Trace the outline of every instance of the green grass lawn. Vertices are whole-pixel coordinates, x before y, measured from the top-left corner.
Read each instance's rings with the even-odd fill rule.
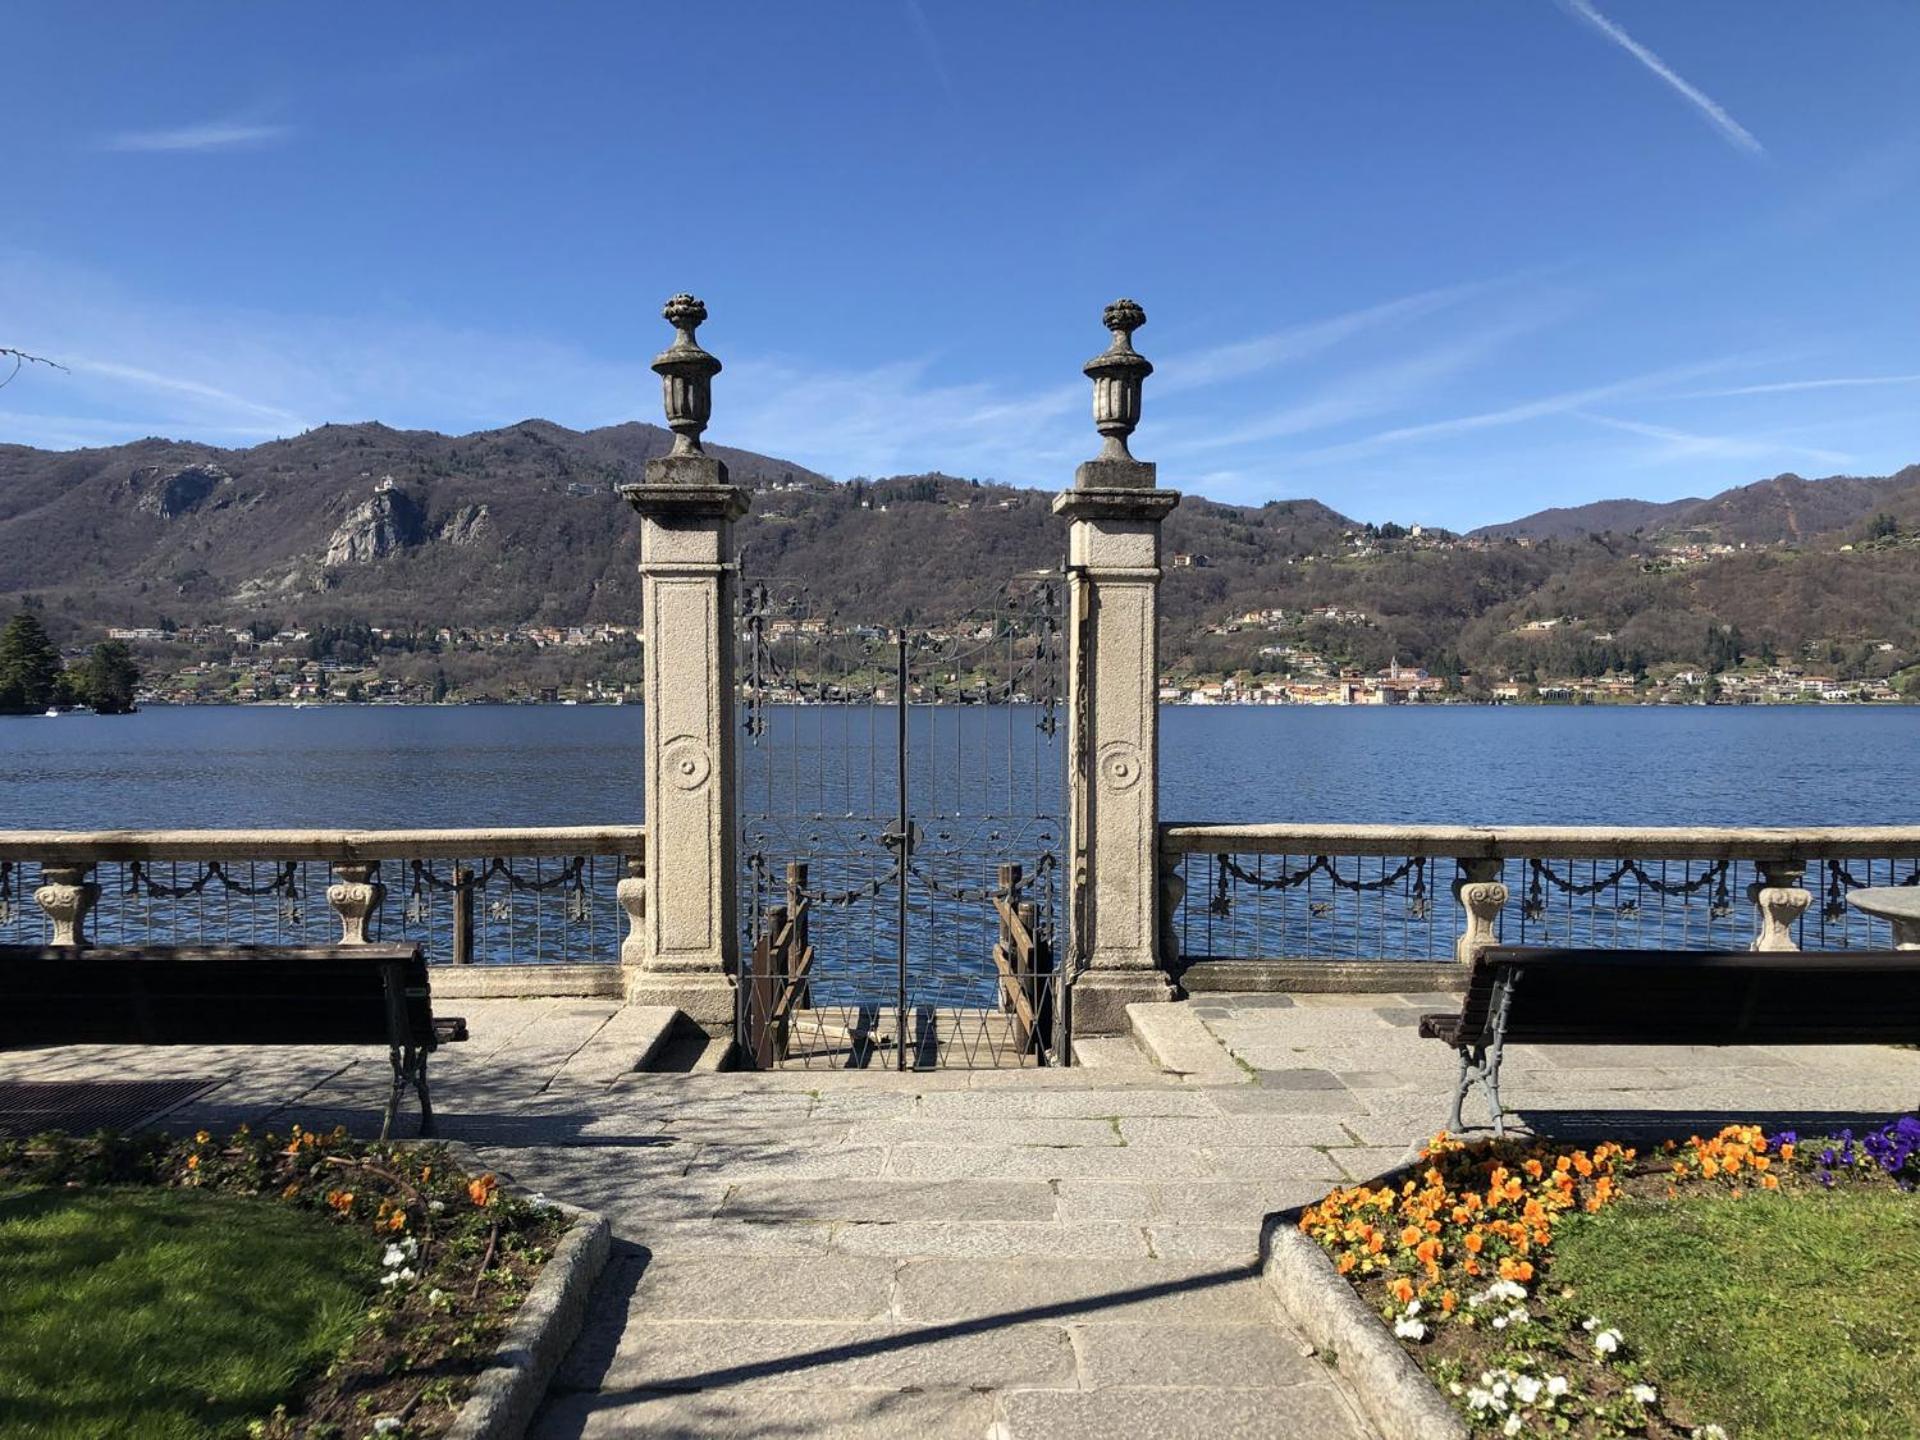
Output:
[[[1833,1192],[1690,1199],[1667,1204],[1625,1204],[1566,1221],[1553,1242],[1552,1284],[1573,1286],[1578,1307],[1618,1326],[1672,1396],[1685,1402],[1697,1421],[1718,1421],[1740,1440],[1805,1440],[1809,1437],[1909,1437],[1920,1435],[1920,1201],[1889,1189],[1842,1189]]]
[[[0,1436],[7,1440],[97,1437],[193,1437],[243,1434],[245,1419],[263,1415],[355,1334],[378,1259],[370,1238],[276,1203],[175,1189],[93,1189],[0,1192]]]

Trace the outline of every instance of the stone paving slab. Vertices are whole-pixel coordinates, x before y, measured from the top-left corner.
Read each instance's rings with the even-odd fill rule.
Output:
[[[1148,1234],[1137,1224],[1114,1222],[1031,1223],[978,1220],[963,1221],[906,1221],[894,1223],[836,1223],[832,1229],[831,1248],[850,1254],[899,1257],[953,1257],[995,1260],[1010,1256],[1043,1256],[1058,1260],[1151,1258]]]
[[[996,1403],[990,1394],[957,1389],[915,1390],[784,1389],[774,1393],[722,1389],[683,1394],[636,1392],[579,1393],[555,1396],[530,1431],[531,1440],[625,1440],[643,1436],[653,1440],[683,1440],[687,1437],[727,1437],[731,1440],[794,1440],[798,1437],[828,1437],[845,1440],[983,1440],[996,1420]]]
[[[888,1389],[961,1387],[979,1390],[1026,1386],[1075,1386],[1076,1357],[1066,1329],[1048,1323],[974,1328],[905,1325],[890,1321],[870,1324],[747,1322],[667,1323],[650,1319],[638,1296],[607,1369],[594,1377],[594,1389],[675,1391],[794,1387]]]
[[[896,1267],[891,1260],[838,1254],[806,1257],[686,1257],[671,1255],[651,1257],[638,1277],[632,1301],[651,1318],[662,1320],[875,1320],[889,1315]]]
[[[1144,1180],[1204,1177],[1215,1173],[1205,1155],[1196,1150],[1113,1146],[1062,1147],[966,1145],[943,1145],[930,1140],[895,1144],[889,1153],[887,1174],[917,1179],[1033,1179],[1098,1178]]]
[[[1264,1291],[1250,1267],[1170,1260],[1106,1260],[1055,1262],[1028,1259],[983,1261],[930,1259],[905,1262],[898,1272],[896,1311],[904,1319],[928,1322],[974,1321],[997,1317],[1009,1323],[1045,1319],[1077,1324],[1135,1321],[1228,1323],[1275,1318]]]
[[[1313,1383],[1321,1378],[1322,1367],[1299,1343],[1277,1327],[1256,1323],[1199,1324],[1143,1324],[1125,1322],[1071,1327],[1070,1333],[1079,1362],[1079,1373],[1088,1387],[1127,1386],[1205,1386],[1270,1388]]]
[[[849,1180],[756,1180],[731,1186],[718,1210],[721,1215],[774,1222],[796,1216],[829,1213],[839,1222],[1034,1221],[1048,1221],[1061,1218],[1110,1218],[1061,1216],[1055,1187],[1041,1180],[970,1180],[918,1181],[889,1178]]]
[[[1348,1401],[1324,1386],[1304,1385],[1280,1389],[1179,1388],[1175,1389],[1113,1388],[1084,1392],[1031,1390],[1009,1393],[1005,1402],[1007,1440],[1111,1440],[1124,1436],[1151,1436],[1158,1440],[1270,1440],[1276,1436],[1312,1437],[1316,1440],[1358,1440],[1368,1434]]]

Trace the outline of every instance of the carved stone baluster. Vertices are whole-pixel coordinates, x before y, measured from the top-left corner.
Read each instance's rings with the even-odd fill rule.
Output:
[[[86,919],[100,896],[100,887],[90,879],[94,866],[89,863],[42,865],[40,875],[41,882],[35,891],[35,899],[52,924],[52,945],[83,947],[90,943],[85,934]]]
[[[616,899],[627,917],[628,931],[621,944],[620,959],[623,966],[640,966],[644,964],[648,953],[646,930],[646,863],[643,855],[631,855],[624,858],[624,874],[616,886]]]
[[[1758,910],[1759,932],[1749,948],[1753,951],[1795,951],[1799,949],[1793,935],[1793,927],[1811,904],[1812,894],[1801,885],[1805,869],[1803,860],[1761,861],[1755,864],[1761,878],[1748,887],[1748,897]]]
[[[339,916],[342,928],[341,944],[360,945],[370,943],[367,932],[369,919],[378,909],[385,895],[385,886],[378,881],[378,864],[374,862],[337,862],[330,867],[335,880],[326,890],[329,907]]]
[[[1498,943],[1498,919],[1509,898],[1509,890],[1502,880],[1504,862],[1499,859],[1465,859],[1457,861],[1459,875],[1452,883],[1451,892],[1465,913],[1465,928],[1455,946],[1456,960],[1462,964],[1470,964],[1483,949]]]

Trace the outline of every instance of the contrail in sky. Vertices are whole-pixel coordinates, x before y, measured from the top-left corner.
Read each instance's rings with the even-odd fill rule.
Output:
[[[1729,143],[1750,154],[1764,157],[1767,153],[1762,144],[1721,106],[1680,76],[1656,54],[1633,38],[1620,26],[1598,12],[1589,0],[1560,0],[1563,8],[1587,22],[1642,63],[1649,70],[1700,110]]]

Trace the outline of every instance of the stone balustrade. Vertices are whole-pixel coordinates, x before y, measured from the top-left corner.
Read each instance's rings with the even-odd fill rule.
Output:
[[[1406,988],[1407,966],[1467,962],[1487,944],[1773,950],[1879,947],[1891,944],[1885,925],[1847,906],[1847,894],[1859,886],[1920,885],[1920,827],[1759,828],[1745,827],[1208,825],[1182,823],[1160,827],[1164,949],[1188,974],[1188,988],[1313,981],[1360,986],[1374,973],[1381,985]]]
[[[621,993],[620,965],[637,966],[644,958],[646,828],[637,826],[390,830],[306,830],[0,831],[0,943],[84,946],[95,943],[212,944],[353,944],[397,940],[424,942],[432,961],[472,967],[473,990],[535,991],[534,974],[558,992]]]

